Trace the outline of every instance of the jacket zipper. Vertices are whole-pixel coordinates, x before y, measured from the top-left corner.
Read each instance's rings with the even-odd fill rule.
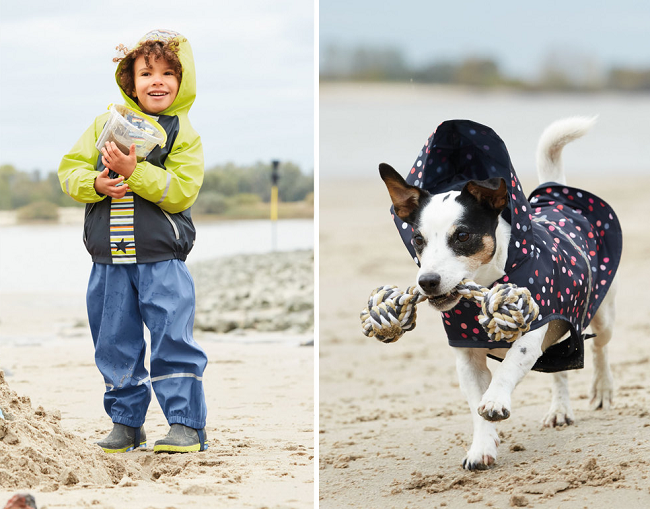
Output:
[[[171,224],[174,231],[175,236],[176,240],[180,240],[180,236],[179,231],[177,226],[170,215],[164,210],[160,209]]]

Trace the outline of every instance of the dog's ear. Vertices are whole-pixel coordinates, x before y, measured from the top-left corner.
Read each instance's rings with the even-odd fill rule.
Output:
[[[506,183],[503,178],[492,178],[482,181],[469,181],[462,190],[462,194],[470,195],[480,204],[494,210],[499,214],[508,204],[508,192]]]
[[[407,184],[403,177],[393,168],[389,165],[382,162],[379,166],[380,175],[386,186],[392,200],[395,212],[399,218],[407,222],[413,213],[420,205],[424,197],[429,194],[418,187]]]

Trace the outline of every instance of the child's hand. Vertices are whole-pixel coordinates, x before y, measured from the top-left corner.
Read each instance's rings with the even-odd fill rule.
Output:
[[[108,168],[121,175],[126,179],[130,177],[134,170],[137,162],[135,151],[135,144],[131,144],[128,155],[123,154],[114,142],[106,142],[104,147],[101,148],[102,158],[102,162],[106,168]]]
[[[117,186],[124,181],[123,175],[115,179],[108,178],[109,169],[107,168],[96,177],[94,185],[96,192],[113,198],[123,198],[129,189],[128,185],[124,184]]]

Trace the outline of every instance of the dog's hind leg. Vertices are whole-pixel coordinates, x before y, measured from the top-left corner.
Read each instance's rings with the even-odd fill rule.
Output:
[[[515,387],[530,370],[542,353],[542,346],[544,337],[548,328],[548,324],[527,333],[515,341],[507,352],[503,362],[499,365],[487,390],[483,395],[478,407],[478,413],[485,419],[489,421],[497,421],[506,419],[510,416],[511,402],[511,395]]]
[[[594,365],[594,372],[590,396],[590,407],[592,410],[601,409],[609,409],[613,399],[614,386],[608,358],[607,345],[612,336],[615,317],[615,304],[616,282],[615,280],[591,323],[591,327],[596,335],[593,339],[592,349]]]
[[[574,417],[570,401],[568,385],[568,373],[565,371],[553,373],[552,398],[551,405],[549,410],[543,419],[542,422],[545,427],[551,427],[574,424]]]
[[[456,355],[456,364],[460,387],[468,402],[473,421],[473,437],[472,444],[462,463],[463,468],[469,470],[479,470],[488,468],[496,461],[499,440],[495,424],[482,418],[476,411],[482,396],[489,385],[491,380],[491,374],[486,364],[486,352],[480,349],[470,348],[453,348]]]

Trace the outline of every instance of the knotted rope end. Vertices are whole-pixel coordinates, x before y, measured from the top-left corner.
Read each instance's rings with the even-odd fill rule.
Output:
[[[362,311],[360,315],[364,334],[369,337],[373,337],[385,343],[391,343],[396,341],[406,332],[413,329],[415,325],[417,303],[426,298],[419,294],[415,287],[409,287],[405,292],[401,292],[397,287],[385,285],[377,288],[370,295],[367,308]]]
[[[492,341],[500,341],[513,342],[530,330],[531,323],[539,316],[539,307],[533,298],[528,288],[517,286],[513,284],[499,284],[490,289],[486,288],[481,303],[481,313],[479,317],[479,322],[482,326]]]

